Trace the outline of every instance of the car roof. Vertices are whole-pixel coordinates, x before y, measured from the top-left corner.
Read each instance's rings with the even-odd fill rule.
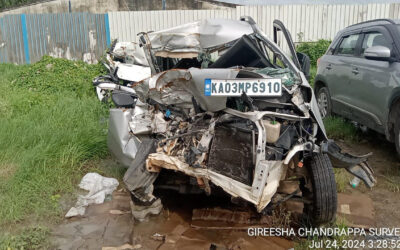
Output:
[[[375,25],[395,25],[400,24],[400,19],[372,19],[374,20],[370,20],[366,21],[351,25],[343,29],[338,32],[333,40],[334,41],[335,41],[340,37],[341,37],[343,33],[352,32],[350,31],[356,30],[360,30],[358,29],[369,27]]]
[[[375,20],[370,20],[355,24],[349,26],[342,30],[343,31],[349,31],[362,28],[367,27],[374,25],[385,25],[396,24],[400,24],[400,19],[373,19]]]

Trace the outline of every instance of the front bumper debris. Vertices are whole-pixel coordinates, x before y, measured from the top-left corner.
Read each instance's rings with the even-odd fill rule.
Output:
[[[374,173],[372,169],[369,165],[367,161],[368,157],[372,155],[372,153],[367,154],[362,156],[355,156],[347,153],[343,153],[340,147],[332,140],[328,140],[328,141],[322,144],[321,148],[322,152],[328,154],[334,167],[337,168],[344,168],[350,173],[362,180],[371,189],[377,182],[373,175]]]

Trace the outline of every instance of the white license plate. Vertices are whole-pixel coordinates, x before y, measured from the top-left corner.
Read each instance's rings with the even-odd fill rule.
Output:
[[[281,79],[217,79],[205,79],[205,96],[241,96],[243,92],[250,96],[282,96],[282,83]]]

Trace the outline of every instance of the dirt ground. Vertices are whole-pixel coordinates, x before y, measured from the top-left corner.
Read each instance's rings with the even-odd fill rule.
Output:
[[[52,241],[56,249],[61,249],[65,250],[70,249],[100,249],[104,246],[118,246],[131,241],[132,235],[133,224],[130,212],[130,198],[127,193],[122,190],[118,191],[114,191],[111,201],[98,205],[93,205],[88,207],[84,216],[75,218],[67,219],[60,225],[56,226],[52,233]],[[119,211],[119,214],[113,214],[109,211]]]
[[[378,227],[400,227],[400,190],[397,189],[400,187],[400,162],[397,157],[394,145],[386,141],[379,135],[372,134],[367,136],[368,138],[358,143],[351,144],[343,142],[338,142],[344,151],[359,155],[371,152],[374,154],[369,159],[369,164],[374,169],[377,180],[377,185],[370,190],[363,183],[354,189],[349,186],[344,193],[351,193],[355,194],[362,193],[368,195],[372,200],[374,205],[376,225]]]
[[[166,192],[158,193],[163,201],[163,210],[160,215],[152,216],[142,222],[134,221],[130,213],[130,195],[124,190],[114,191],[111,201],[98,205],[92,205],[88,207],[84,217],[67,219],[60,225],[55,228],[52,234],[52,241],[57,249],[102,249],[106,250],[117,249],[193,249],[260,249],[260,246],[268,246],[268,249],[288,249],[293,248],[293,242],[280,237],[251,237],[247,235],[248,224],[235,223],[244,219],[239,210],[234,214],[229,212],[229,207],[220,207],[229,204],[228,200],[197,195],[179,195]],[[225,212],[224,217],[228,221],[223,223],[210,221],[192,220],[193,209],[201,209],[205,207],[219,206],[221,211]],[[175,195],[173,200],[164,197]]]
[[[187,196],[179,195],[173,201],[169,199],[162,199],[164,208],[161,214],[157,216],[152,216],[145,222],[133,221],[130,211],[130,198],[127,192],[122,189],[114,192],[112,201],[99,205],[90,206],[83,218],[75,218],[66,220],[60,225],[54,228],[52,239],[57,249],[172,249],[288,249],[293,248],[294,243],[286,239],[274,237],[249,237],[245,228],[250,225],[241,226],[236,223],[228,223],[221,230],[221,225],[214,227],[212,223],[203,224],[192,221],[192,213],[195,208],[201,209],[207,203],[211,207],[230,203],[221,199],[212,199],[202,196]],[[347,187],[344,194],[364,194],[372,199],[375,221],[371,222],[377,227],[400,227],[400,193],[398,189],[400,185],[400,164],[396,157],[394,146],[378,136],[356,143],[346,143],[342,141],[338,142],[345,151],[359,155],[374,152],[369,161],[375,172],[378,182],[371,191],[362,183],[356,188]],[[207,199],[206,203],[202,199]],[[127,244],[120,248],[115,248]]]

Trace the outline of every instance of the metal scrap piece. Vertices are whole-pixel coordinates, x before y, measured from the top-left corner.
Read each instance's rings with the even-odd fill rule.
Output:
[[[144,134],[150,134],[152,130],[152,117],[153,107],[145,103],[143,103],[139,101],[137,101],[135,108],[134,108],[131,120],[129,123],[130,128],[133,134],[137,135]]]
[[[299,87],[294,90],[292,99],[291,100],[304,114],[307,118],[308,117],[310,116],[309,111],[310,110],[308,106],[306,105],[301,92],[301,90]]]
[[[140,145],[140,139],[137,137],[130,134],[130,129],[128,125],[131,120],[132,113],[133,113],[132,109],[123,110],[121,109],[110,109],[109,127],[108,129],[107,144],[110,151],[124,166],[129,167],[132,162],[135,158],[137,152]]]
[[[132,202],[129,204],[131,204],[131,208],[132,216],[139,221],[144,221],[148,214],[153,214],[155,215],[160,213],[163,207],[160,199],[157,199],[157,200],[150,205],[151,206],[146,206],[138,205]]]
[[[364,181],[365,184],[371,189],[377,182],[373,175],[373,171],[371,167],[367,164],[367,159],[372,153],[367,154],[362,156],[356,156],[341,152],[341,148],[332,140],[329,140],[321,144],[321,151],[328,154],[332,162],[332,165],[336,168],[345,168],[349,172]]]
[[[143,138],[135,158],[126,172],[123,179],[128,189],[136,200],[145,204],[151,204],[155,199],[152,193],[153,191],[153,183],[157,177],[159,173],[150,172],[146,170],[146,159],[149,154],[156,151],[155,150],[156,147],[154,139],[147,138]]]
[[[166,133],[168,128],[168,123],[164,118],[164,114],[160,112],[156,112],[153,117],[151,125],[152,133]]]

